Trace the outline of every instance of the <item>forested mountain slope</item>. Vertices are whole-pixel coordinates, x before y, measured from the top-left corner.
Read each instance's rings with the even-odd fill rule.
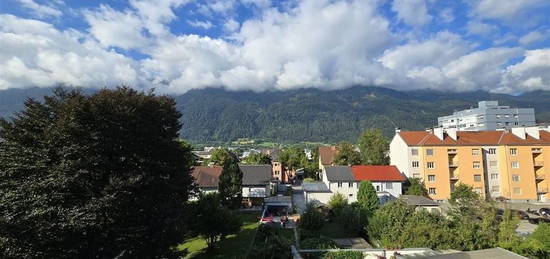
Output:
[[[342,90],[324,91],[316,89],[306,89],[283,91],[254,92],[250,91],[231,91],[215,88],[192,90],[180,96],[174,96],[178,103],[178,108],[183,114],[183,137],[197,143],[216,141],[224,142],[244,138],[268,139],[278,142],[289,142],[312,141],[324,142],[355,141],[361,131],[366,128],[381,128],[387,136],[391,136],[395,127],[413,130],[419,130],[436,125],[438,116],[450,114],[455,110],[476,106],[479,100],[497,100],[503,105],[535,108],[537,119],[542,122],[550,122],[550,92],[544,91],[532,92],[517,96],[484,92],[450,93],[426,90],[403,92],[385,88],[357,86]],[[37,97],[50,93],[51,89],[32,88],[25,90],[0,90],[0,116],[7,116],[20,109],[26,96]]]

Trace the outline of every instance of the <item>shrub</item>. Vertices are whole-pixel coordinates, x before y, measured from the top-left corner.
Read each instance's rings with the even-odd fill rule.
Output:
[[[348,200],[344,195],[340,193],[335,193],[337,194],[332,195],[328,203],[328,205],[331,210],[333,216],[335,217],[339,217],[343,209],[347,206],[348,206]]]
[[[337,252],[330,252],[325,254],[322,258],[325,259],[363,259],[364,257],[363,253],[359,251],[339,251]]]
[[[323,213],[311,203],[306,204],[306,209],[302,215],[301,218],[300,224],[300,228],[307,230],[316,232],[320,230],[323,226],[324,225],[325,217]]]
[[[300,247],[302,249],[332,249],[339,248],[335,241],[331,239],[324,237],[315,237],[313,238],[306,239],[302,241],[301,240]]]

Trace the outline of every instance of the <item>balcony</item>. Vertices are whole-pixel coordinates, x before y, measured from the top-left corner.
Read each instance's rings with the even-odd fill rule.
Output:
[[[453,155],[457,154],[457,149],[448,149],[447,151],[449,155]]]
[[[450,175],[450,180],[453,181],[458,181],[459,179],[458,174],[455,173]]]
[[[544,166],[544,162],[542,161],[534,161],[534,167],[543,167]]]
[[[548,188],[544,187],[539,187],[541,188],[537,188],[537,193],[540,193],[538,194],[542,193],[546,193],[548,192]]]
[[[454,168],[458,167],[458,162],[454,161],[449,161],[449,166],[450,168]]]
[[[532,153],[534,154],[538,154],[542,153],[542,149],[540,148],[532,148]]]
[[[536,181],[541,181],[545,179],[545,175],[541,175],[537,174],[535,175]]]

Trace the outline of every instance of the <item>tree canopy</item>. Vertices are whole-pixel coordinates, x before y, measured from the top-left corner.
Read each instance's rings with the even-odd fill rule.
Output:
[[[403,188],[406,188],[405,193],[407,195],[416,195],[421,196],[428,197],[428,192],[423,182],[418,178],[408,178],[408,182],[406,184],[407,186]]]
[[[269,155],[264,153],[252,153],[248,155],[243,161],[244,164],[255,165],[271,165],[271,159]]]
[[[357,165],[361,164],[362,160],[361,154],[357,151],[356,151],[354,145],[348,142],[340,142],[336,147],[338,152],[337,153],[334,158],[333,162],[337,165]]]
[[[370,130],[365,130],[359,138],[358,143],[360,151],[362,156],[362,160],[363,164],[370,165],[385,165],[389,164],[389,158],[387,154],[389,149],[389,141],[384,137],[379,129],[372,129]]]
[[[359,186],[359,190],[357,196],[357,202],[361,208],[362,207],[369,215],[372,214],[379,206],[379,199],[377,195],[376,191],[374,187],[370,181],[361,181]]]
[[[242,183],[243,173],[240,168],[237,160],[229,156],[223,163],[223,168],[219,180],[219,191],[222,203],[230,208],[235,209],[239,208],[242,200]]]
[[[190,168],[192,153],[177,141],[181,115],[176,109],[176,103],[172,98],[139,92],[124,87],[113,90],[101,90],[89,96],[77,91],[56,90],[52,96],[46,96],[44,102],[28,99],[23,110],[9,120],[0,120],[0,258],[165,258],[175,256],[170,248],[180,243],[187,231],[184,223],[188,213],[185,206],[192,183]]]
[[[238,160],[236,155],[232,152],[226,148],[222,147],[213,150],[209,159],[205,161],[206,165],[209,165],[224,166],[225,161],[229,161],[229,160],[233,161]]]

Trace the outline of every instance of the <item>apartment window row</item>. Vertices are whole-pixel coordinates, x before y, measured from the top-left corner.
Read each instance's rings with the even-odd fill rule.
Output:
[[[511,148],[510,151],[510,155],[517,155],[517,148]]]
[[[498,173],[491,173],[490,176],[491,180],[498,180]]]
[[[428,181],[431,182],[435,182],[435,175],[428,175]]]
[[[348,182],[348,187],[351,188],[353,187],[354,182]],[[343,187],[343,182],[338,182],[337,185],[339,188]],[[356,185],[359,186],[359,184]]]
[[[473,163],[473,167],[474,169],[478,169],[481,168],[481,163],[478,161],[474,161]]]
[[[488,151],[489,154],[496,154],[496,148],[489,148]]]
[[[412,161],[412,167],[414,168],[418,168],[419,166],[419,161]]]
[[[516,174],[513,174],[512,177],[512,181],[515,182],[519,182],[520,180],[520,175]]]
[[[428,169],[432,169],[435,168],[435,163],[433,162],[427,162],[426,166],[427,166]]]
[[[519,162],[517,161],[512,161],[511,163],[511,167],[515,169],[518,169],[519,167]]]
[[[428,190],[428,194],[432,195],[436,195],[436,188],[429,188]]]
[[[481,175],[479,174],[475,174],[474,177],[474,181],[477,182],[481,182]]]
[[[476,156],[479,155],[479,149],[472,149],[472,155]]]

